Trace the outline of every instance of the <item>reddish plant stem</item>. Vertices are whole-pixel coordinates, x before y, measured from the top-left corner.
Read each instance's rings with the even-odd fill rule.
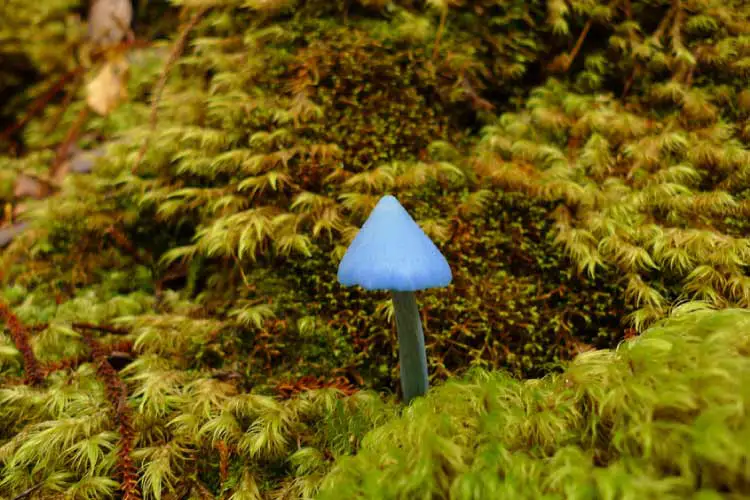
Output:
[[[69,129],[64,140],[57,150],[55,159],[50,169],[49,176],[51,178],[55,178],[55,174],[67,157],[71,144],[75,141],[79,134],[80,130],[89,114],[89,106],[82,108],[75,120]]]
[[[101,325],[85,322],[74,322],[70,325],[75,329],[95,330],[117,335],[126,335],[130,333],[130,331],[126,329],[108,325]],[[49,327],[49,323],[38,323],[27,327],[28,330],[35,332],[43,331]]]
[[[339,390],[345,395],[351,395],[359,391],[345,376],[339,376],[333,379],[322,376],[318,377],[310,376],[304,376],[298,379],[286,382],[279,382],[274,388],[277,395],[284,399],[288,399],[297,394],[310,390],[315,390],[325,388],[334,388]]]
[[[45,125],[44,130],[48,135],[54,131],[68,108],[75,97],[77,89],[79,88],[82,72],[77,72],[74,80],[72,83],[72,89],[66,94],[61,103],[60,108],[55,114],[49,122]]]
[[[620,98],[623,99],[627,96],[635,80],[638,67],[636,64],[636,67],[635,67],[626,81]]]
[[[26,382],[32,385],[40,383],[42,379],[38,361],[31,348],[28,331],[5,302],[0,301],[0,320],[6,323],[16,347],[22,354]]]
[[[225,441],[221,440],[217,442],[216,447],[218,449],[220,458],[220,478],[222,482],[226,482],[229,476],[229,461],[231,452],[228,446]]]
[[[583,43],[591,28],[593,23],[593,22],[590,18],[586,23],[577,40],[575,45],[571,51],[564,67],[564,71],[568,71],[574,60],[580,51],[583,45]]]
[[[83,329],[96,330],[112,334],[121,335],[125,335],[130,333],[128,329],[105,325],[98,325],[90,323],[84,322],[76,322],[72,324],[72,328]]]
[[[448,7],[442,8],[441,14],[440,21],[436,35],[433,49],[432,60],[435,61],[437,57],[439,52],[439,48],[443,32],[446,24]]]
[[[131,256],[135,261],[137,263],[150,268],[150,258],[143,255],[144,254],[129,241],[125,234],[113,226],[111,226],[105,231],[112,239],[119,248]]]
[[[43,483],[37,483],[16,496],[11,500],[22,500],[27,498],[33,494],[36,491],[43,486]]]
[[[146,138],[140,147],[130,173],[137,175],[144,156],[149,146],[151,136],[156,128],[158,116],[157,117],[158,104],[167,82],[167,78],[171,69],[183,51],[189,34],[199,22],[204,15],[209,9],[209,7],[203,7],[198,10],[181,30],[179,36],[175,42],[160,76],[152,92],[149,125],[151,133]]]
[[[84,67],[80,66],[65,74],[54,83],[52,87],[34,101],[26,113],[23,118],[3,131],[0,135],[0,142],[7,140],[17,131],[23,127],[50,102],[51,99],[63,88],[65,84],[83,71]]]
[[[105,385],[108,398],[113,406],[115,421],[119,428],[120,438],[117,465],[121,483],[122,500],[141,500],[142,497],[137,484],[137,469],[130,455],[134,444],[135,434],[132,425],[132,411],[127,402],[127,389],[125,383],[119,378],[115,369],[108,361],[106,349],[96,340],[87,333],[82,336],[90,349],[96,364],[97,374]]]
[[[0,142],[7,140],[17,131],[23,127],[47,105],[62,89],[70,80],[82,74],[86,68],[82,65],[78,65],[76,68],[64,74],[43,94],[34,100],[23,118],[4,130],[0,134]],[[131,48],[145,48],[151,46],[151,42],[139,40],[129,40],[119,44],[112,49],[116,51],[128,50]],[[104,55],[104,51],[100,50],[91,54],[94,61],[98,60]],[[67,93],[72,97],[74,91]],[[66,102],[70,100],[66,95]],[[63,104],[63,109],[65,108],[67,104]],[[53,122],[57,121],[56,117]]]

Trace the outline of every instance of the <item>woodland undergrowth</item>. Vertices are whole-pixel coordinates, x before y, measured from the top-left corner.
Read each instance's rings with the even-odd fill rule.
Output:
[[[21,65],[19,71],[0,70],[0,91],[15,96],[0,107],[0,232],[0,246],[0,307],[0,498],[312,498],[322,486],[322,498],[723,498],[750,494],[747,379],[750,242],[747,238],[750,186],[750,9],[742,0],[456,0],[402,1],[174,0],[140,8],[135,40],[97,51],[86,42],[85,6],[78,0],[45,1],[43,8],[12,0],[0,6],[0,57]],[[438,387],[406,410],[397,405],[399,347],[387,294],[343,288],[335,281],[338,261],[380,196],[394,194],[445,254],[455,276],[449,288],[420,292],[431,379]],[[76,173],[87,153],[91,172]]]

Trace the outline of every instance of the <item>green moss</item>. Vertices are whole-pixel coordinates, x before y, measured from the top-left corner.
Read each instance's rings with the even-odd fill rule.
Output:
[[[750,305],[747,227],[747,123],[747,2],[594,1],[358,2],[264,2],[225,0],[212,4],[185,37],[185,45],[170,64],[159,47],[130,49],[129,100],[107,116],[87,116],[77,135],[72,127],[85,106],[85,91],[71,82],[16,134],[23,147],[0,158],[1,225],[18,202],[10,192],[18,173],[46,174],[61,141],[71,133],[77,147],[107,147],[92,176],[69,175],[56,196],[30,205],[31,227],[0,255],[2,293],[19,319],[31,327],[30,345],[47,376],[34,388],[17,377],[30,374],[9,328],[0,335],[0,494],[11,498],[36,485],[40,496],[105,497],[117,489],[117,443],[129,447],[146,498],[218,495],[233,498],[310,498],[336,460],[351,455],[327,484],[364,497],[433,492],[437,497],[544,497],[746,495],[745,452],[734,444],[748,441],[733,394],[744,394],[744,313],[732,311],[656,329],[612,353],[609,349],[668,314],[676,302],[699,297],[720,308]],[[347,398],[335,390],[296,393],[308,383],[396,392],[397,346],[386,294],[339,287],[334,274],[342,253],[376,201],[386,192],[395,195],[447,256],[456,277],[450,288],[420,292],[435,394],[400,413],[394,398],[363,391]],[[43,79],[13,100],[15,114],[72,67],[84,25],[59,0],[44,15],[11,2],[12,16],[0,16],[0,41],[7,40],[7,22],[36,17],[12,37]],[[104,385],[90,340],[130,352],[127,366]],[[110,383],[125,381],[128,399],[116,399]],[[135,441],[117,423],[130,410]],[[105,331],[91,330],[76,323],[104,323]],[[190,19],[199,0],[179,9]],[[97,66],[84,69],[84,82],[96,76]],[[164,15],[157,25],[169,26],[178,16]],[[709,443],[719,443],[724,457],[713,455]],[[152,109],[157,82],[166,84]]]
[[[314,74],[316,82],[310,97],[320,105],[324,119],[311,125],[302,135],[309,134],[313,142],[336,143],[343,152],[340,163],[347,171],[358,172],[395,161],[409,161],[425,157],[428,144],[437,140],[460,141],[461,133],[455,114],[447,113],[437,91],[437,76],[431,73],[428,65],[429,57],[425,50],[394,46],[386,42],[380,42],[364,33],[348,29],[327,34],[325,39],[313,41],[298,57]],[[305,183],[314,190],[315,185]]]
[[[658,495],[663,498],[683,498],[693,495],[741,495],[750,493],[750,478],[742,464],[749,452],[744,444],[749,428],[743,416],[748,370],[748,313],[743,310],[729,310],[718,313],[704,310],[678,316],[612,351],[596,351],[579,356],[563,373],[521,383],[504,373],[476,370],[462,379],[441,386],[396,418],[368,433],[357,456],[341,459],[324,481],[318,498],[495,498],[511,495],[517,498],[585,498],[612,495],[622,497]]]
[[[624,292],[614,275],[606,274],[593,280],[571,271],[567,258],[554,244],[548,216],[550,207],[531,202],[520,195],[497,194],[488,197],[483,215],[463,221],[443,250],[453,269],[454,283],[446,289],[425,291],[419,294],[425,324],[430,370],[434,380],[456,375],[475,365],[489,369],[504,368],[521,377],[538,376],[559,365],[561,360],[568,359],[585,343],[599,348],[614,345],[622,339],[625,328],[620,319],[630,310],[623,300]],[[349,336],[356,347],[357,358],[343,365],[353,364],[378,386],[397,387],[396,342],[392,326],[383,313],[388,296],[384,293],[341,288],[336,279],[336,264],[321,254],[314,254],[310,260],[289,263],[290,288],[299,292],[298,298],[288,308],[314,317],[327,318],[337,330]],[[385,374],[380,367],[388,367]]]

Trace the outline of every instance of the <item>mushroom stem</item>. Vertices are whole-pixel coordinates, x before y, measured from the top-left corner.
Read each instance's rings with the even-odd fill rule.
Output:
[[[404,401],[408,404],[414,397],[421,396],[427,392],[428,386],[428,375],[424,336],[416,300],[414,292],[408,291],[398,291],[392,290],[392,297],[399,340],[400,375]]]

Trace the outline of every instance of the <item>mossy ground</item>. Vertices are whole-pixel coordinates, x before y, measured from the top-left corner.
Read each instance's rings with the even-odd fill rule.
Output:
[[[105,53],[91,62],[67,56],[85,47],[81,2],[62,0],[28,11],[15,0],[0,9],[0,36],[37,74],[0,113],[23,125],[0,137],[0,230],[27,218],[32,224],[0,254],[3,331],[0,340],[0,497],[85,498],[310,498],[320,491],[322,498],[716,498],[748,495],[746,307],[750,306],[750,242],[747,238],[750,98],[746,86],[750,57],[750,11],[743,1],[448,1],[217,1],[150,2],[137,13],[139,37],[150,42],[168,33],[172,43],[123,47],[130,60],[126,99],[104,116],[87,111],[85,83],[123,52]],[[420,293],[433,392],[409,408],[400,407],[396,337],[387,294],[340,287],[335,272],[344,250],[380,196],[393,193],[443,251],[454,273],[452,286]],[[72,160],[60,152],[70,146],[106,149],[90,175],[68,174],[48,199],[20,200],[12,193],[22,174],[53,183],[54,172]],[[24,113],[71,70],[82,72],[26,119]],[[678,302],[695,302],[664,324]],[[33,36],[23,27],[30,16],[39,22]],[[2,73],[0,86],[24,87]]]

